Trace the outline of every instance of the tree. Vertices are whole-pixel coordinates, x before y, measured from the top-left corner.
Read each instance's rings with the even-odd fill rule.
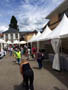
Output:
[[[15,16],[12,16],[11,20],[10,21],[9,27],[12,28],[17,29],[15,30],[20,30],[18,28],[17,21]]]

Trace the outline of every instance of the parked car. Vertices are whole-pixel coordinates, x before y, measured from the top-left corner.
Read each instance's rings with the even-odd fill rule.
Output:
[[[3,51],[4,57],[6,55],[6,51]]]
[[[0,59],[4,57],[6,55],[6,51],[2,50],[1,52],[0,50]]]

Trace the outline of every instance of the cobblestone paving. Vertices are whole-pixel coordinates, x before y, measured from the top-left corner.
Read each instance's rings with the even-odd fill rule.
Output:
[[[1,61],[0,59],[0,90],[25,90],[22,86],[22,77],[19,71],[19,65],[18,65],[15,63],[15,59],[14,58],[9,56],[5,56]],[[67,84],[66,86],[61,80],[60,80],[49,71],[46,69],[42,69],[40,71],[37,67],[37,62],[35,61],[29,61],[34,71],[35,78],[34,81],[34,86],[35,90],[68,90]],[[60,72],[58,72],[59,74],[57,75],[60,75]],[[64,76],[63,77],[64,79]]]

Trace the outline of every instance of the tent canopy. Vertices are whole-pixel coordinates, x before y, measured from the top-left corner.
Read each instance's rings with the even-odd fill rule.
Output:
[[[26,41],[21,41],[18,43],[22,44],[26,44]]]
[[[0,43],[7,43],[2,39],[0,39]]]
[[[47,26],[44,31],[37,39],[37,41],[41,41],[45,39],[49,33],[50,34],[52,32],[48,26]]]
[[[36,36],[35,33],[29,41],[28,39],[28,43],[31,42],[32,42],[32,41],[35,37]]]
[[[64,13],[64,15],[58,26],[49,34],[48,35],[46,39],[61,38],[62,37],[63,39],[63,36],[67,36],[68,32],[68,19],[66,15]]]
[[[19,42],[20,41],[16,40],[12,43],[15,44],[19,44]]]
[[[42,34],[39,32],[38,32],[34,39],[33,38],[32,42],[36,42],[38,37]]]
[[[12,44],[12,42],[8,40],[7,43],[8,44]]]

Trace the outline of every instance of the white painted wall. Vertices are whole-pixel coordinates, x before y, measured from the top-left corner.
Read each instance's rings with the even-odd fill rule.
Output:
[[[4,33],[3,39],[6,41],[6,35]]]
[[[12,35],[8,34],[8,40],[11,40],[11,36]]]
[[[20,38],[20,34],[18,32],[18,41]]]
[[[16,38],[16,36],[14,32],[13,34],[13,40],[17,39]]]

